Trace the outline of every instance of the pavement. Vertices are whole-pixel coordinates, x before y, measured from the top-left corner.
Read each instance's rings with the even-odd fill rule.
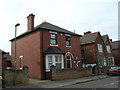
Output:
[[[57,81],[45,80],[31,79],[30,78],[29,85],[22,85],[11,87],[6,87],[9,88],[57,88],[69,85],[72,85],[82,83],[88,82],[101,79],[108,78],[111,76],[103,75],[95,75],[87,77],[86,77],[74,79],[65,80]]]

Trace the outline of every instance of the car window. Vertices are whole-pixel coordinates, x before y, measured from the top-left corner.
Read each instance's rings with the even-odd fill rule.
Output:
[[[111,69],[118,69],[118,67],[111,67]]]
[[[117,68],[120,70],[120,67]]]

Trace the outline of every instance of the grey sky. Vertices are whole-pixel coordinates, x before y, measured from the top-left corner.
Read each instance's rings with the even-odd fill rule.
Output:
[[[0,18],[1,22],[0,23],[1,28],[0,33],[0,49],[10,52],[11,50],[11,43],[8,41],[14,37],[15,28],[14,27],[16,23],[20,23],[21,24],[18,28],[17,33],[17,35],[19,35],[27,30],[27,16],[32,13],[35,14],[35,26],[39,24],[43,21],[45,20],[48,22],[66,29],[72,31],[74,31],[75,29],[76,33],[83,35],[82,34],[87,31],[95,32],[100,31],[102,35],[106,34],[110,35],[108,36],[113,39],[113,41],[118,39],[118,0],[1,0],[0,3],[0,12],[1,10]]]

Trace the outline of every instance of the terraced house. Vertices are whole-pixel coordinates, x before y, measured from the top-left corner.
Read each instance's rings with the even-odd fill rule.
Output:
[[[17,42],[16,40],[17,46],[16,50],[17,52],[17,69],[21,68],[22,66],[27,65],[29,68],[29,76],[33,78],[37,78],[42,79],[49,78],[50,74],[50,66],[52,65],[56,66],[57,69],[70,68],[81,68],[82,64],[81,57],[80,39],[81,35],[79,35],[73,32],[71,32],[67,30],[52,24],[48,23],[49,22],[44,22],[39,25],[35,27],[34,26],[34,19],[35,15],[31,14],[27,17],[28,23],[28,30],[24,33],[18,36],[17,37]],[[14,58],[14,46],[15,40],[14,37],[11,41],[11,53]],[[14,66],[14,61],[13,64]]]
[[[10,69],[11,67],[11,55],[10,57],[9,52],[6,52],[0,49],[0,77],[2,74],[2,70],[6,69]]]
[[[100,32],[96,32],[92,33],[89,31],[85,33],[84,34],[81,38],[80,40],[81,42],[81,46],[82,50],[81,48],[82,52],[81,50],[82,53],[83,67],[93,66],[92,67],[97,65],[98,67],[102,68],[104,66],[114,66],[114,58],[112,54],[112,48],[111,43],[109,39],[108,35],[101,36]]]
[[[110,39],[108,35],[104,35],[102,36],[104,43],[104,47],[106,51],[105,50],[106,54],[105,52],[106,60],[104,63],[106,62],[106,66],[114,66],[115,64],[114,58],[112,50],[112,39]]]

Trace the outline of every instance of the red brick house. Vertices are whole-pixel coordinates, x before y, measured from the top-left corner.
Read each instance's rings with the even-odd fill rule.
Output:
[[[104,47],[106,51],[105,50],[106,54],[105,52],[106,60],[106,62],[104,62],[105,66],[114,66],[115,65],[114,58],[112,51],[112,40],[111,38],[110,40],[108,35],[104,35],[102,36],[104,43]]]
[[[36,15],[31,14],[27,17],[28,23],[28,31],[18,36],[17,37],[17,42],[16,40],[17,46],[17,67],[18,69],[25,65],[27,65],[29,68],[29,76],[33,78],[37,78],[44,79],[48,77],[49,77],[50,67],[51,65],[55,65],[57,69],[70,68],[81,68],[82,63],[81,58],[80,39],[81,35],[79,35],[73,32],[71,32],[67,30],[52,24],[48,23],[49,22],[44,22],[39,25],[35,27],[34,26],[34,16]],[[12,39],[11,42],[11,52],[13,58],[14,56],[14,40],[16,39]],[[14,65],[14,62],[13,63]]]
[[[112,50],[115,62],[115,65],[120,65],[120,56],[119,53],[120,55],[120,50],[119,45],[120,47],[120,41],[113,41],[112,44]]]
[[[107,65],[107,59],[109,57],[111,57],[111,52],[109,53],[106,52],[106,46],[110,46],[110,51],[111,49],[111,45],[109,41],[109,38],[108,37],[103,40],[104,35],[103,38],[100,33],[100,32],[91,33],[89,30],[88,32],[84,33],[84,35],[80,38],[82,51],[80,52],[82,53],[83,67],[85,67],[92,66],[92,67],[96,65],[101,68],[102,68],[102,67]],[[106,57],[107,55],[107,58]]]
[[[6,52],[2,50],[0,50],[0,69],[4,70],[2,69],[10,69],[11,65],[11,57],[8,52]],[[1,71],[1,70],[0,70],[0,71]]]

